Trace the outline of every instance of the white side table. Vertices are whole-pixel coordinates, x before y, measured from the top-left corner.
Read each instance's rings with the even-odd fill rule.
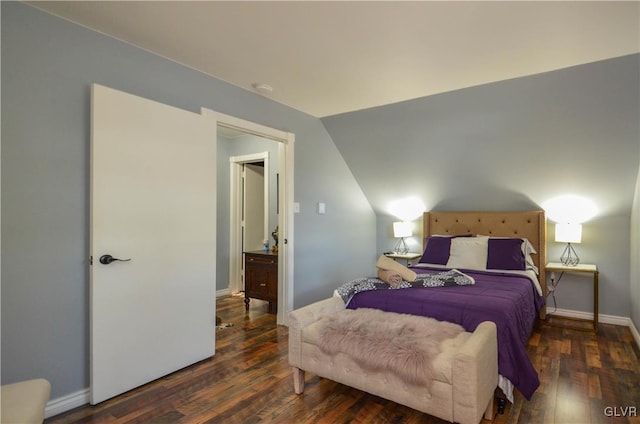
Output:
[[[593,320],[586,320],[575,318],[562,317],[565,319],[570,319],[576,321],[585,321],[592,322],[592,330],[597,333],[598,329],[599,301],[599,292],[598,281],[599,273],[596,265],[592,264],[579,264],[575,266],[570,266],[559,263],[550,262],[546,264],[545,270],[550,282],[547,287],[548,292],[547,296],[552,295],[555,303],[555,292],[560,280],[565,273],[585,273],[592,274],[593,278],[593,299],[594,311]],[[586,329],[579,327],[567,327],[573,329],[584,330]],[[560,274],[556,280],[554,277],[555,273],[559,272]]]
[[[420,253],[408,253],[404,254],[396,253],[387,253],[384,255],[395,260],[405,260],[407,264],[407,266],[411,266],[411,261],[415,259],[419,258],[423,255]]]

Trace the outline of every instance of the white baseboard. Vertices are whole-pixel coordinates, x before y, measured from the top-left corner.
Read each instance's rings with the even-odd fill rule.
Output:
[[[231,293],[230,289],[228,288],[224,288],[226,289],[218,290],[216,292],[216,297],[222,297],[220,296],[230,295]]]
[[[571,318],[591,320],[593,319],[593,313],[589,312],[575,311],[576,310],[557,309],[556,311],[552,311],[551,308],[547,307],[547,314],[561,316]],[[611,315],[599,314],[598,321],[601,323],[617,325],[630,327],[631,322],[630,318],[626,317],[615,316]]]
[[[45,408],[45,418],[48,418],[87,404],[90,402],[90,388],[84,389],[59,398],[54,399],[48,402]]]

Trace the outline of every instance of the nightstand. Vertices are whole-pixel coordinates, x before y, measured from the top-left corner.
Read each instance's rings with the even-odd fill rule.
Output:
[[[576,321],[583,321],[592,322],[592,330],[597,333],[598,329],[599,301],[599,292],[598,281],[599,273],[596,265],[590,264],[579,264],[575,266],[568,266],[561,263],[547,263],[545,269],[550,282],[547,287],[547,299],[550,295],[553,297],[555,305],[555,292],[558,286],[558,284],[564,273],[584,273],[591,274],[593,278],[593,301],[594,309],[593,320],[587,320],[576,318],[563,317],[563,319],[568,319]],[[567,327],[570,328],[584,331],[586,328],[576,327]],[[558,272],[560,273],[556,280],[554,276]]]
[[[404,254],[396,253],[385,253],[385,257],[386,256],[395,260],[405,260],[407,264],[407,266],[411,266],[411,261],[415,259],[419,258],[423,255],[419,253],[408,253]]]

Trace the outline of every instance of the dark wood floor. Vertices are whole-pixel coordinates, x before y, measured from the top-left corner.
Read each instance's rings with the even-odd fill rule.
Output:
[[[82,423],[394,423],[445,423],[436,418],[308,373],[304,395],[294,395],[291,370],[287,362],[288,328],[275,325],[275,315],[268,314],[266,302],[252,300],[250,312],[245,313],[242,297],[225,297],[218,299],[217,312],[220,318],[235,325],[217,331],[216,356],[96,406],[85,406],[45,420],[45,424]],[[510,423],[640,423],[640,416],[631,417],[620,416],[632,407],[640,414],[640,352],[628,328],[602,324],[598,335],[590,333],[537,324],[529,343],[529,352],[542,384],[529,402],[517,393],[514,405],[508,404],[505,413],[497,416],[493,422],[497,424]]]

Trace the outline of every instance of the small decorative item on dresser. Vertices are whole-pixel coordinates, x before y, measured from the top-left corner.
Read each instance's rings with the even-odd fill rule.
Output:
[[[275,254],[276,253],[278,252],[279,228],[277,225],[275,229],[271,234],[274,239],[274,247],[273,245],[272,250]]]

